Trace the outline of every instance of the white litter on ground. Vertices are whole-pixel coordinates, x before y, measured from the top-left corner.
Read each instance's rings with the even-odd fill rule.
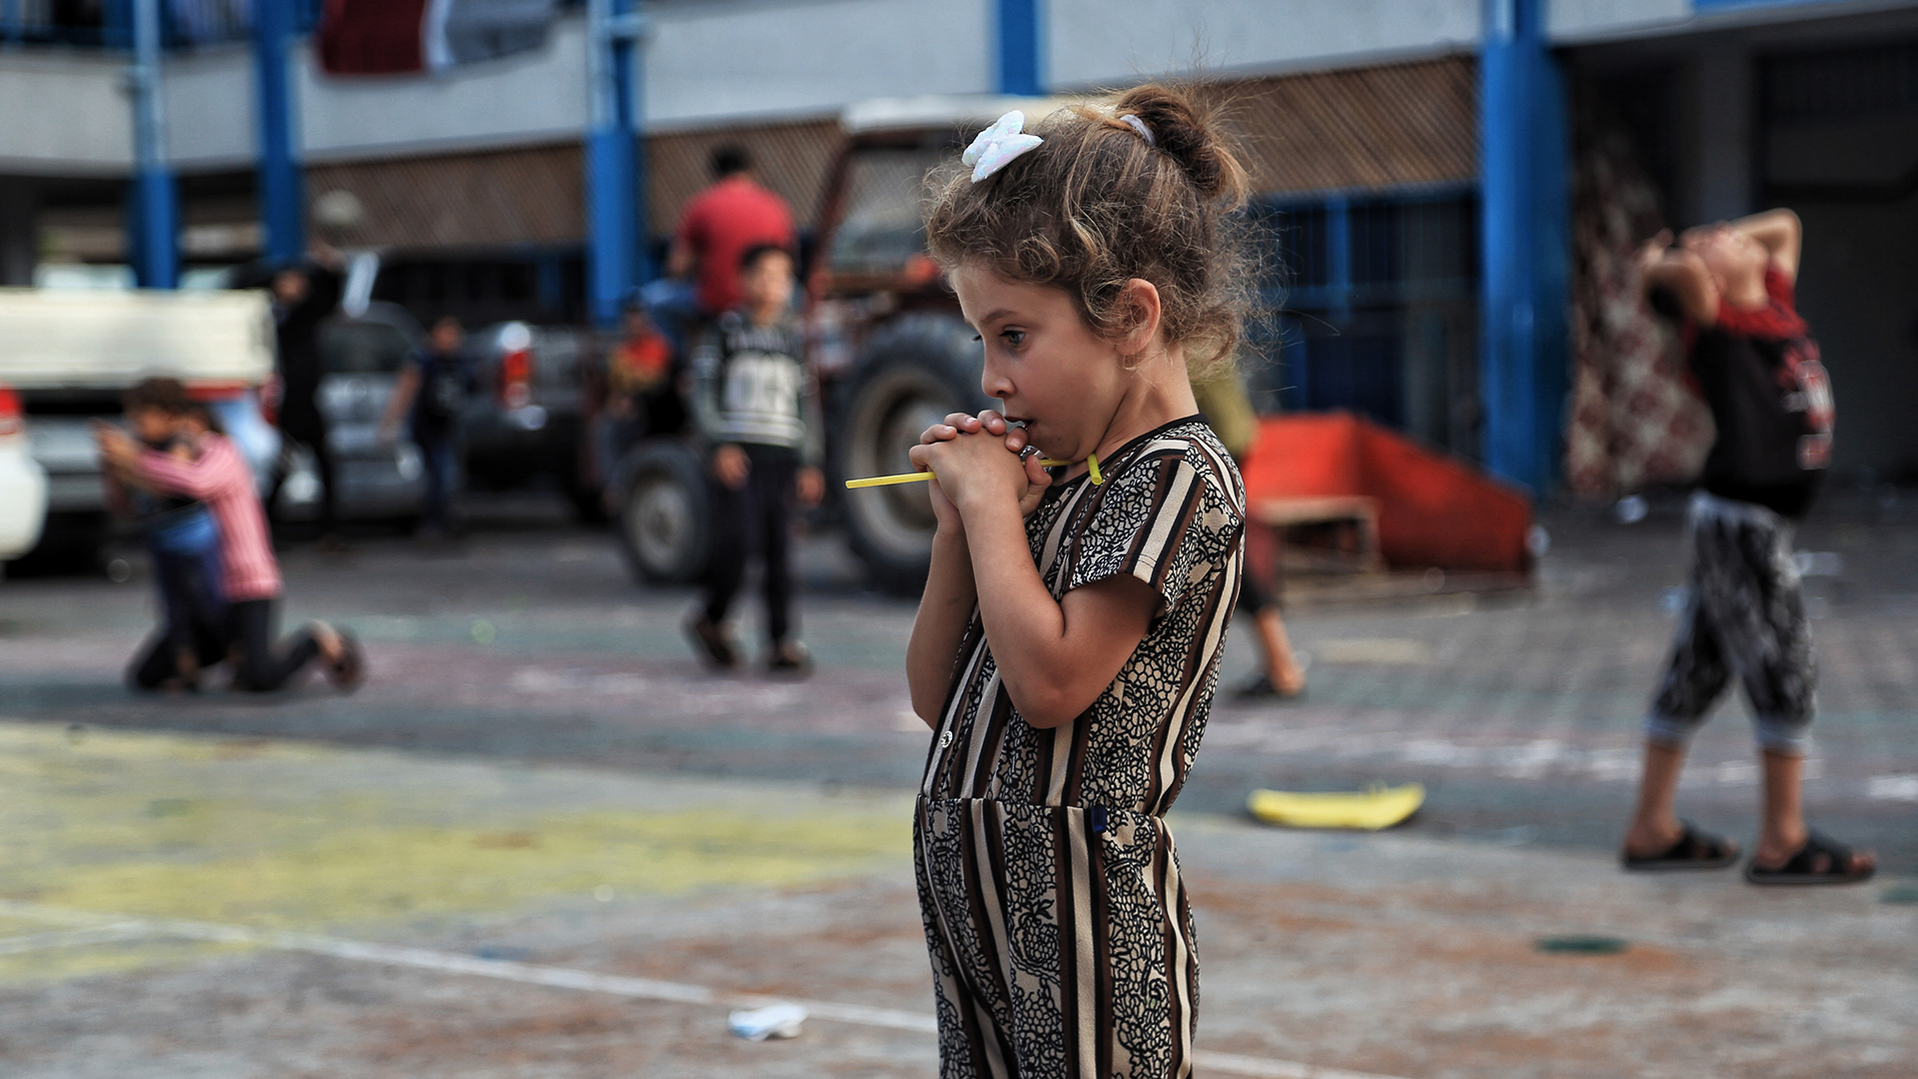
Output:
[[[734,1035],[754,1041],[795,1038],[801,1033],[802,1025],[808,1014],[804,1007],[789,1003],[782,1003],[756,1009],[732,1011],[728,1018],[729,1029]]]

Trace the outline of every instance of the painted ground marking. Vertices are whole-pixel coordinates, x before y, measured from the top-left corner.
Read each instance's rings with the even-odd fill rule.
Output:
[[[10,945],[56,947],[101,943],[144,936],[166,936],[221,943],[251,945],[337,958],[644,999],[729,1008],[755,1008],[777,1003],[797,1003],[816,1019],[924,1033],[936,1033],[936,1019],[928,1014],[842,1003],[725,992],[703,986],[506,960],[487,959],[456,953],[335,938],[322,935],[184,920],[134,918],[0,900],[0,913],[19,918],[81,927],[70,931],[0,938],[0,954]],[[1214,1070],[1263,1079],[1399,1079],[1395,1077],[1310,1066],[1299,1063],[1200,1050],[1194,1053],[1194,1063]]]

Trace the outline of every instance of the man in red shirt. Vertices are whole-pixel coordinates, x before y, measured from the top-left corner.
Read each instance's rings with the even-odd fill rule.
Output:
[[[739,259],[748,248],[769,244],[796,251],[797,247],[791,212],[783,199],[758,184],[751,176],[751,161],[744,149],[735,145],[723,145],[713,150],[710,169],[715,182],[686,205],[669,259],[668,275],[680,278],[696,268],[698,276],[697,301],[707,319],[738,305],[743,300],[738,278]]]

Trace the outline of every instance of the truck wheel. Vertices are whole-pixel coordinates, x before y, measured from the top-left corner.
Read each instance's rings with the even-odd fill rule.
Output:
[[[911,471],[907,454],[924,429],[955,411],[975,411],[988,403],[979,390],[979,361],[970,330],[956,320],[938,317],[905,320],[874,342],[869,358],[852,382],[835,429],[844,432],[838,446],[838,474],[843,478]],[[931,540],[936,524],[924,484],[909,484],[845,492],[844,504],[850,544],[879,588],[909,594],[923,587],[930,560]]]
[[[640,444],[629,451],[617,470],[620,499],[615,519],[622,552],[636,578],[648,584],[683,584],[695,581],[706,569],[709,513],[703,458],[691,448],[680,443],[660,441]]]

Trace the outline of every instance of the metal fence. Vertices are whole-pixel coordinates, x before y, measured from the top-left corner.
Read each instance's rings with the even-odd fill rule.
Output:
[[[1249,381],[1264,410],[1350,410],[1469,456],[1476,456],[1479,423],[1477,390],[1478,200],[1474,188],[1452,187],[1402,193],[1271,198],[1254,205],[1252,218],[1270,258],[1262,285],[1264,317],[1255,321],[1248,345],[1255,360]]]

